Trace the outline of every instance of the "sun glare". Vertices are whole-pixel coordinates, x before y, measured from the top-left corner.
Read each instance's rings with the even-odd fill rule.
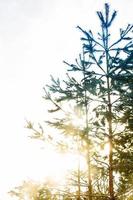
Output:
[[[65,183],[65,179],[67,175],[68,172],[75,170],[75,171],[78,170],[78,165],[80,161],[80,168],[81,170],[85,170],[87,165],[86,166],[86,161],[84,157],[82,155],[69,153],[59,153],[54,150],[50,145],[46,145],[48,146],[43,150],[40,150],[40,152],[38,152],[38,156],[40,156],[36,159],[36,156],[35,158],[37,161],[36,165],[35,165],[33,170],[31,170],[31,174],[30,176],[34,179],[40,181],[50,181],[51,184],[55,184],[57,187],[59,183],[62,185],[66,184]]]

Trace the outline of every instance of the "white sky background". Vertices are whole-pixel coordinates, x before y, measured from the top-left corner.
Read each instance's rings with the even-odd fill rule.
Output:
[[[42,99],[43,92],[42,88],[49,81],[49,73],[60,77],[66,68],[62,61],[63,60],[70,62],[74,60],[80,51],[80,33],[75,27],[78,25],[86,29],[91,29],[96,31],[97,19],[95,12],[97,10],[101,10],[103,7],[104,0],[0,0],[0,199],[6,199],[1,195],[20,180],[22,180],[31,175],[31,177],[38,168],[35,164],[39,149],[27,139],[27,132],[24,128],[26,119],[37,122],[46,118],[45,105]],[[120,28],[125,27],[127,23],[132,23],[132,16],[133,0],[110,0],[111,8],[119,11],[114,25],[114,33],[116,27]]]

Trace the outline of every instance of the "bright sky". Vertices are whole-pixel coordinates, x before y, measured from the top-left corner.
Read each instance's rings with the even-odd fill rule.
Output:
[[[43,91],[42,89],[49,79],[49,73],[60,77],[64,71],[65,67],[61,60],[73,61],[80,51],[80,34],[75,27],[79,25],[84,28],[96,31],[96,24],[97,26],[95,11],[103,9],[104,0],[0,0],[0,187],[0,200],[7,199],[2,195],[20,181],[26,178],[32,178],[35,173],[39,168],[40,164],[42,161],[42,156],[38,156],[40,153],[39,147],[37,146],[27,138],[27,132],[24,127],[25,125],[25,119],[38,122],[39,121],[47,118],[45,105],[42,99]],[[114,28],[114,32],[116,27],[125,27],[127,23],[132,23],[132,14],[133,0],[110,0],[111,8],[119,11]]]

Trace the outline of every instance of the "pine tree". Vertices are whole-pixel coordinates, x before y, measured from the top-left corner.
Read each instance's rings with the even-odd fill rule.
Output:
[[[81,32],[85,36],[81,37],[82,45],[82,49],[78,59],[76,59],[74,64],[70,64],[66,61],[64,62],[68,67],[68,69],[65,80],[56,79],[51,76],[52,83],[44,88],[45,92],[45,99],[51,102],[54,107],[48,111],[55,117],[46,123],[57,129],[67,137],[69,137],[73,143],[67,145],[73,150],[78,146],[78,151],[83,152],[87,150],[86,156],[88,167],[88,184],[87,199],[91,200],[98,198],[98,199],[107,197],[111,200],[115,200],[117,192],[114,188],[115,175],[118,171],[122,179],[122,173],[128,174],[122,163],[128,160],[124,157],[127,155],[131,155],[132,151],[131,143],[133,126],[133,113],[132,109],[133,95],[133,43],[131,35],[133,30],[133,26],[129,24],[125,30],[121,29],[119,38],[114,42],[112,42],[112,35],[110,32],[112,24],[118,12],[114,11],[111,14],[109,5],[106,2],[104,12],[98,11],[97,14],[101,25],[101,29],[96,38],[92,31],[86,31],[79,26],[77,27]],[[99,184],[94,184],[100,180],[95,177],[93,168],[97,169],[102,184],[106,178],[108,182],[108,192],[105,193],[106,189],[99,192]],[[101,147],[107,143],[109,144],[109,150],[108,155],[104,156],[101,152]],[[78,185],[79,199],[81,191],[80,183],[80,171],[79,169],[78,181]],[[76,120],[80,120],[78,126],[74,124],[73,119],[75,115],[77,116]],[[131,156],[129,156],[128,162],[131,162]],[[125,140],[127,145],[124,147]],[[126,152],[122,150],[126,148]],[[128,151],[129,146],[130,146],[130,150]],[[132,170],[130,165],[130,170]]]

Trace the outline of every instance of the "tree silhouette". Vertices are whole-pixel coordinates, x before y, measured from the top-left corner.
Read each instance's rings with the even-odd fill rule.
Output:
[[[97,13],[101,26],[101,32],[98,32],[98,38],[96,39],[91,30],[87,32],[80,27],[77,27],[85,36],[80,38],[83,43],[83,49],[81,54],[74,65],[65,62],[69,67],[67,76],[67,80],[63,80],[63,87],[59,79],[55,80],[52,76],[52,84],[48,86],[49,93],[46,91],[46,99],[52,100],[52,93],[57,97],[51,102],[54,102],[55,109],[51,110],[51,112],[63,111],[61,102],[75,102],[76,106],[83,110],[86,120],[84,127],[81,131],[82,138],[86,139],[87,143],[90,143],[89,139],[90,131],[87,130],[91,127],[91,133],[95,131],[95,137],[99,139],[99,144],[104,142],[104,138],[107,138],[109,145],[109,155],[107,159],[108,164],[109,198],[113,200],[115,199],[114,188],[114,174],[116,166],[114,166],[114,159],[119,160],[115,156],[118,152],[115,147],[115,143],[118,139],[120,141],[124,135],[128,136],[126,130],[122,134],[116,126],[122,125],[121,121],[126,117],[126,121],[128,121],[128,126],[131,131],[132,129],[132,79],[133,75],[132,56],[132,50],[133,50],[131,33],[132,33],[133,26],[129,24],[125,30],[120,29],[120,37],[115,42],[111,42],[110,28],[116,16],[117,12],[115,10],[111,15],[109,6],[106,2],[105,7],[105,12],[98,11]],[[79,132],[69,125],[69,124],[65,125],[65,120],[56,119],[56,122],[50,122],[48,123],[59,129],[61,129],[70,134],[74,129],[75,134]],[[89,199],[92,200],[92,186],[90,162],[90,145],[87,146],[88,152],[89,182],[88,180],[89,190]],[[96,117],[88,120],[88,113]],[[121,108],[123,114],[118,117]],[[130,140],[128,140],[128,144],[130,144]],[[125,129],[126,124],[123,124]],[[119,155],[123,155],[120,152]]]
[[[97,35],[94,35],[91,30],[87,31],[79,26],[77,27],[83,35],[81,38],[82,48],[79,58],[76,59],[74,64],[70,64],[64,60],[64,62],[68,67],[65,80],[62,80],[51,76],[51,83],[44,88],[45,94],[45,99],[52,103],[52,108],[48,110],[51,115],[51,119],[47,121],[47,124],[57,129],[59,133],[63,134],[64,138],[59,142],[57,142],[61,148],[65,148],[72,151],[78,150],[78,154],[83,153],[88,165],[87,176],[87,189],[83,192],[81,188],[81,179],[83,178],[80,172],[80,168],[78,168],[77,181],[77,185],[78,191],[75,198],[92,200],[99,199],[106,199],[115,200],[122,197],[120,190],[124,184],[123,180],[125,180],[129,170],[133,174],[132,165],[131,167],[133,153],[132,144],[133,134],[132,136],[133,126],[133,44],[132,38],[133,26],[129,24],[125,29],[120,29],[120,33],[119,38],[114,41],[113,31],[111,34],[112,24],[117,14],[116,10],[111,13],[109,5],[105,2],[104,12],[98,11],[97,14],[101,28]],[[32,129],[34,132],[32,136],[34,138],[44,139],[44,129],[39,125],[40,131],[36,130],[29,121],[28,123],[28,128]],[[101,149],[105,144],[109,144],[109,150],[107,155],[103,154]],[[113,185],[117,182],[116,173],[119,173],[119,186]],[[46,139],[52,142],[50,135]]]

